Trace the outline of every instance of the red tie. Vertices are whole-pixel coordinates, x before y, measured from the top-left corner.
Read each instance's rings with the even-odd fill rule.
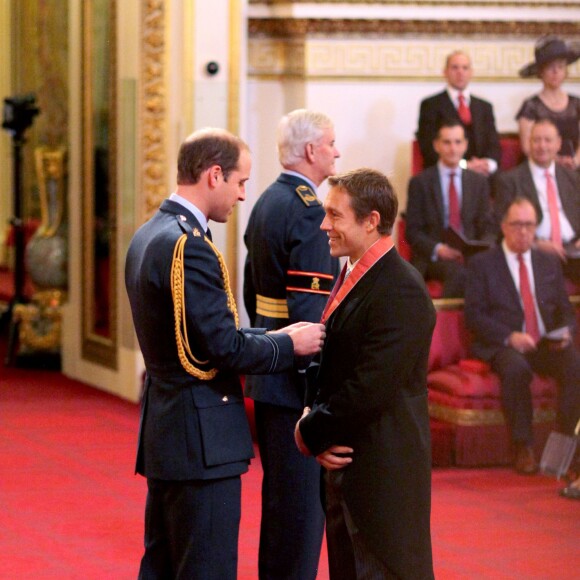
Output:
[[[458,109],[458,113],[461,120],[463,124],[467,125],[471,125],[472,121],[471,111],[467,105],[464,97],[462,93],[459,93],[458,98],[458,102],[459,104]]]
[[[458,231],[461,231],[461,220],[458,196],[454,181],[455,173],[451,172],[449,175],[449,188],[448,192],[449,200],[449,225]]]
[[[548,208],[550,216],[551,230],[551,241],[555,244],[561,246],[562,244],[557,196],[555,185],[551,174],[546,169],[545,173],[547,185],[547,194]]]
[[[518,254],[520,285],[520,292],[523,304],[525,324],[526,332],[533,338],[535,342],[538,342],[540,336],[537,316],[532,293],[526,265],[523,259],[522,254]]]

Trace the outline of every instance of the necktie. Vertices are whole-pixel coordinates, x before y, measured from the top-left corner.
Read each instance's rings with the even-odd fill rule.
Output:
[[[562,244],[559,214],[557,196],[556,188],[551,174],[546,169],[545,173],[547,188],[546,187],[547,194],[548,208],[550,216],[551,230],[551,240],[553,243],[561,246]]]
[[[518,254],[520,285],[520,293],[522,300],[524,312],[525,328],[527,333],[537,342],[540,339],[538,321],[536,312],[527,269],[522,254]]]
[[[458,231],[461,231],[461,220],[458,196],[454,181],[455,173],[451,172],[449,175],[449,187],[448,191],[449,211],[449,225]]]
[[[210,230],[209,227],[208,227],[206,231],[206,234],[210,241],[212,241],[212,235]]]
[[[458,98],[458,113],[461,120],[463,124],[467,125],[471,125],[472,121],[471,111],[468,106],[462,93],[459,93]]]

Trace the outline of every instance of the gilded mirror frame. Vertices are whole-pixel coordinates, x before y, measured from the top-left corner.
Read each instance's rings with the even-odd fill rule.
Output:
[[[117,368],[117,358],[116,249],[117,219],[116,210],[117,188],[117,131],[116,0],[84,0],[82,8],[82,70],[81,74],[82,90],[82,298],[82,358],[113,369]],[[95,98],[96,91],[95,74],[103,74],[103,70],[98,70],[97,57],[106,59],[108,73],[104,81],[107,107],[105,111],[99,110]],[[102,216],[97,212],[96,203],[103,192],[97,191],[96,182],[100,158],[105,172],[105,234],[102,233]],[[98,157],[96,128],[105,132],[106,151]],[[107,11],[106,26],[98,26],[97,13],[101,19],[104,7]],[[107,254],[104,261],[102,257],[103,236]],[[97,54],[97,47],[103,48],[103,54]],[[107,34],[108,38],[97,36]]]

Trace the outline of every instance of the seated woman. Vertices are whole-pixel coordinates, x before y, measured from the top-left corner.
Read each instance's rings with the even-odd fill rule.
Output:
[[[520,142],[524,154],[529,155],[529,139],[532,125],[536,120],[548,118],[558,127],[563,142],[557,159],[558,164],[574,169],[580,166],[580,98],[565,92],[561,86],[567,76],[567,65],[576,61],[580,56],[580,50],[574,50],[558,37],[549,35],[538,40],[535,47],[535,61],[522,68],[519,72],[520,76],[526,78],[537,76],[542,80],[543,87],[539,94],[525,100],[516,116],[519,123]]]

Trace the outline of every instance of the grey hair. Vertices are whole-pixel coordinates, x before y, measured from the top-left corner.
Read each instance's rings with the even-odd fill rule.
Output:
[[[277,147],[279,159],[282,166],[286,167],[295,165],[305,158],[305,146],[309,143],[314,143],[320,140],[323,135],[325,129],[334,127],[330,118],[322,113],[312,111],[305,109],[298,109],[289,113],[282,118],[278,126],[277,139]]]

